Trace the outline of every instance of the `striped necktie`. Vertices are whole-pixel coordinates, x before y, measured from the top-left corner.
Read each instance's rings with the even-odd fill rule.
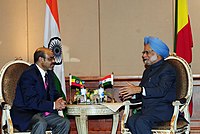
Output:
[[[44,84],[46,91],[48,87],[48,75],[49,74],[45,73],[45,80]]]
[[[44,84],[46,92],[48,89],[48,75],[49,74],[45,73],[45,80]],[[51,113],[48,112],[44,112],[44,116],[47,116]]]

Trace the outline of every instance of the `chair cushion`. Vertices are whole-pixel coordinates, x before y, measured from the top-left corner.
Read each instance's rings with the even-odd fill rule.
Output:
[[[153,129],[160,130],[170,130],[170,121],[166,122],[162,122],[157,124],[158,125],[153,126],[152,130]],[[177,130],[182,129],[187,127],[189,123],[183,118],[179,118],[177,124]]]

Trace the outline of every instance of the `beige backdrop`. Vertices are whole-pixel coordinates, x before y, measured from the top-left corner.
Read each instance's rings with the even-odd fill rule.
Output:
[[[64,59],[65,71],[65,77],[70,73],[79,76],[103,76],[112,72],[116,75],[141,75],[144,68],[141,59],[141,52],[143,48],[143,39],[145,35],[157,36],[167,43],[171,50],[173,50],[174,26],[174,0],[58,0],[60,25]],[[38,47],[43,46],[44,28],[45,4],[45,0],[0,0],[0,68],[7,62],[14,59],[16,57],[20,57],[32,63],[33,61],[33,52]],[[199,14],[200,2],[199,0],[189,0],[189,13],[191,21],[194,45],[193,50],[193,56],[192,69],[194,74],[200,74],[200,65],[198,62],[200,47],[200,38],[198,38],[200,31],[200,27],[199,22],[200,18]]]

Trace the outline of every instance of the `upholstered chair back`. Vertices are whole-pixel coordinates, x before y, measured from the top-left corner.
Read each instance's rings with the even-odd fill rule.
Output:
[[[10,105],[11,107],[15,96],[15,92],[17,83],[23,71],[29,67],[29,64],[25,62],[20,60],[15,60],[17,61],[11,62],[9,63],[4,66],[1,73],[1,86],[2,94],[4,101]]]
[[[177,85],[176,86],[176,100],[178,100],[182,98],[185,98],[186,94],[187,96],[188,88],[188,78],[187,74],[186,69],[184,66],[179,60],[175,59],[168,59],[167,62],[168,62],[173,66],[176,68],[177,77],[176,80]]]

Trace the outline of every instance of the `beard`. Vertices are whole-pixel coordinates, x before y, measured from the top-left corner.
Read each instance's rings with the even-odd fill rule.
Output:
[[[156,54],[154,54],[154,55],[149,58],[150,59],[145,59],[143,60],[145,65],[152,65],[158,58]]]

